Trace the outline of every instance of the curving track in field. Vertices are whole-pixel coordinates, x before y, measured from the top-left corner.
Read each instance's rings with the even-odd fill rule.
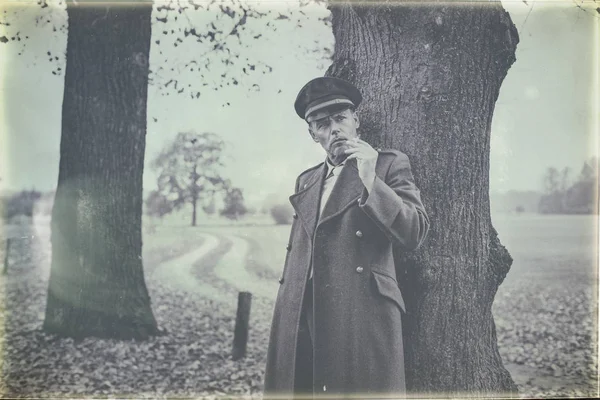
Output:
[[[159,264],[153,272],[152,277],[170,286],[175,290],[181,290],[198,294],[203,297],[234,306],[237,299],[234,294],[241,291],[250,291],[254,297],[263,298],[268,301],[275,299],[278,287],[277,279],[266,279],[256,272],[262,270],[256,267],[251,252],[256,251],[249,239],[235,235],[203,232],[201,235],[203,240],[202,245],[198,248],[181,256]]]

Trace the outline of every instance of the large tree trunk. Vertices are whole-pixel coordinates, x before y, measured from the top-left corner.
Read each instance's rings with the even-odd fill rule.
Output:
[[[69,2],[67,8],[69,23],[58,184],[52,217],[52,263],[44,328],[47,332],[76,337],[91,336],[125,338],[142,338],[158,333],[143,275],[141,226],[142,204],[142,180],[146,127],[146,109],[152,4],[136,5],[86,6]]]
[[[508,14],[498,2],[476,5],[454,5],[446,3],[390,5],[386,3],[362,6],[339,3],[331,5],[336,43],[334,61],[327,74],[353,81],[364,93],[364,102],[359,111],[362,137],[376,147],[396,148],[408,154],[431,221],[431,229],[425,245],[414,254],[400,255],[398,265],[408,265],[403,285],[408,298],[409,314],[406,319],[406,365],[408,391],[429,394],[464,394],[514,393],[516,387],[499,356],[494,322],[491,310],[496,291],[509,270],[512,259],[500,242],[491,223],[489,201],[490,129],[494,107],[503,79],[514,60],[518,34]]]

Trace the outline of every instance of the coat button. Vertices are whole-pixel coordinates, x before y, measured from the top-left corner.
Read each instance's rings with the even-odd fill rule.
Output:
[[[356,235],[358,238],[362,238],[363,236],[362,230],[361,232],[359,229],[356,233]]]
[[[291,244],[287,244],[286,249],[288,251],[290,251],[292,247]]]
[[[323,387],[323,390],[324,392],[327,391],[327,388],[325,384]]]
[[[284,278],[282,277],[280,277],[278,281],[280,283],[278,284],[283,284],[284,282]]]
[[[298,217],[298,216],[295,212],[293,215],[293,219],[297,219]]]
[[[361,273],[362,273],[364,269],[362,268],[364,267],[359,266],[356,268],[356,272],[360,274]]]

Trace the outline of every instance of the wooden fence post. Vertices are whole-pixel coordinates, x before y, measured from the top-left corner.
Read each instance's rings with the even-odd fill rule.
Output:
[[[233,346],[232,355],[232,360],[238,360],[245,357],[248,336],[249,324],[249,318],[251,306],[251,302],[252,294],[249,292],[240,292],[238,295],[238,300],[236,320],[235,325]]]
[[[8,274],[9,254],[11,239],[9,238],[7,238],[6,243],[6,247],[4,261],[4,265],[3,274]]]

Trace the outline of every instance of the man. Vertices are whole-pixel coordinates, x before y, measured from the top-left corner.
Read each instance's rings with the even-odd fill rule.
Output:
[[[265,397],[272,398],[299,396],[355,396],[359,398],[403,395],[405,391],[401,314],[406,312],[393,259],[393,249],[408,251],[418,248],[427,234],[429,222],[412,175],[407,155],[395,150],[377,151],[359,137],[357,132],[360,122],[355,110],[363,99],[359,90],[347,81],[330,77],[322,77],[310,81],[299,92],[295,104],[296,113],[307,122],[310,135],[327,153],[326,161],[302,173],[297,179],[295,193],[289,198],[295,210],[285,263],[275,307],[268,352],[265,380]]]

